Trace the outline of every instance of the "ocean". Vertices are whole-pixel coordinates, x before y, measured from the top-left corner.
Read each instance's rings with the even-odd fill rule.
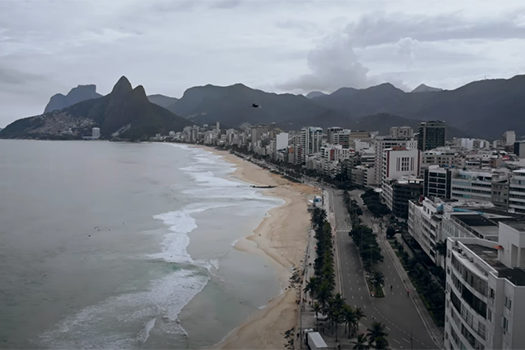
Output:
[[[262,191],[230,176],[235,168],[220,157],[205,150],[177,144],[55,141],[0,140],[0,348],[195,348],[213,345],[282,291],[274,263],[264,257],[239,251],[234,248],[236,240],[251,234],[270,209],[283,204],[282,200],[264,195]]]

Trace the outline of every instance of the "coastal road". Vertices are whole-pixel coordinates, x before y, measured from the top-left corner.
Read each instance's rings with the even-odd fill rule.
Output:
[[[389,334],[388,339],[391,347],[398,349],[433,349],[439,347],[439,339],[435,343],[432,338],[439,337],[429,332],[428,320],[421,314],[427,310],[419,310],[412,300],[413,296],[407,293],[407,287],[406,274],[399,270],[399,263],[393,255],[384,247],[387,243],[379,230],[379,224],[371,216],[367,209],[362,207],[364,223],[373,228],[378,235],[378,240],[384,256],[384,261],[378,267],[385,277],[385,298],[375,298],[370,296],[364,277],[363,270],[357,249],[348,234],[351,226],[350,219],[344,204],[343,192],[339,190],[327,189],[326,192],[329,202],[328,206],[335,228],[336,265],[338,272],[338,285],[343,296],[348,304],[362,308],[367,317],[361,321],[366,328],[374,321],[379,321],[386,325]],[[353,197],[361,204],[358,193],[353,193]],[[416,292],[410,290],[410,294]]]

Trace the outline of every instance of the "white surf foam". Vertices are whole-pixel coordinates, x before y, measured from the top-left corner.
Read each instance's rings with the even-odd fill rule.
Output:
[[[138,341],[142,344],[146,343],[150,335],[151,330],[152,330],[155,325],[156,321],[156,318],[152,318],[146,323],[143,329],[143,330],[140,331],[137,337]]]
[[[194,230],[197,226],[195,219],[186,210],[178,210],[157,215],[153,218],[163,221],[169,228],[169,233],[165,235],[162,244],[162,251],[159,253],[148,255],[152,258],[159,258],[169,262],[184,263],[192,263],[193,261],[187,250],[190,240],[188,233]]]
[[[202,290],[210,278],[203,271],[184,269],[170,274],[161,279],[152,282],[148,290],[123,294],[109,298],[98,304],[87,307],[62,321],[52,329],[41,336],[43,345],[55,348],[126,348],[135,347],[146,342],[153,331],[158,327],[164,329],[170,328],[175,335],[185,335],[186,333],[178,321],[177,317],[184,306],[197,294]],[[140,332],[135,331],[140,328]]]

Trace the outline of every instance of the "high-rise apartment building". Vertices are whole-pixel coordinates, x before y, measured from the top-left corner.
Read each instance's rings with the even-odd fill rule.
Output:
[[[446,132],[446,127],[445,122],[441,121],[427,121],[420,123],[418,134],[418,148],[423,151],[433,149],[439,147],[445,146]]]
[[[445,349],[525,349],[525,333],[522,328],[525,323],[525,255],[525,222],[522,218],[499,221],[497,242],[480,238],[451,238],[447,239],[446,272],[445,338],[444,343]]]
[[[307,156],[315,153],[319,153],[321,150],[323,134],[323,129],[319,127],[308,127],[301,129],[301,135],[300,133],[301,140],[301,144],[303,151],[303,162],[305,162]]]

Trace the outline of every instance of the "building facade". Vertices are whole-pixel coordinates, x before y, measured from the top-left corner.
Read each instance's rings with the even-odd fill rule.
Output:
[[[525,333],[522,328],[525,323],[525,246],[525,221],[513,220],[499,222],[497,244],[493,241],[477,238],[447,239],[445,331],[444,345],[446,349],[525,349]]]
[[[418,146],[421,151],[431,150],[432,149],[445,146],[446,132],[446,127],[445,122],[441,121],[428,121],[426,122],[421,122],[419,127],[418,134]]]
[[[452,177],[450,169],[437,166],[431,166],[424,170],[424,191],[423,193],[425,197],[447,199],[451,199],[451,179]]]

